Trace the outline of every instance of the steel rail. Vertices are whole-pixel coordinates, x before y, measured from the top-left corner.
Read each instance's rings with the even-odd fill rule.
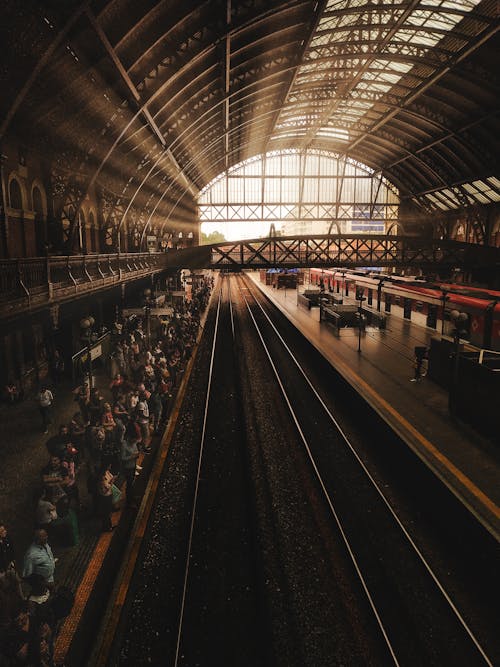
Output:
[[[380,615],[366,583],[357,560],[339,516],[336,511],[327,489],[313,456],[305,435],[291,404],[290,400],[281,380],[279,373],[274,363],[271,355],[246,297],[241,290],[241,295],[244,301],[270,364],[296,427],[304,446],[328,505],[337,525],[348,553],[354,566],[360,582],[363,588],[382,634],[387,647],[393,660],[394,665],[400,665]],[[257,305],[260,306],[250,290],[248,290],[253,297]],[[280,338],[286,348],[291,353],[281,337]],[[291,354],[293,360],[298,364]]]
[[[489,658],[436,574],[422,553],[379,486],[360,457],[343,429],[315,388],[313,384],[270,318],[251,290],[248,290],[252,296],[255,303],[262,312],[295,365],[302,375],[318,401],[359,464],[401,531],[463,628],[488,666],[493,667],[493,663]],[[279,385],[297,428],[326,499],[338,526],[362,584],[383,634],[395,663],[399,664],[393,650],[388,637],[362,575],[343,528],[314,459],[312,453],[295,414],[290,400],[282,383],[277,370],[246,298],[242,293],[253,322],[277,379]]]
[[[198,459],[198,464],[192,509],[189,536],[187,549],[182,593],[181,606],[179,617],[174,667],[179,665],[184,616],[189,578],[190,562],[196,516],[202,462],[204,450],[206,428],[209,404],[211,396],[212,381],[217,335],[219,328],[219,319],[221,307],[222,295],[222,285],[219,292],[217,309],[209,370],[204,412],[202,430],[200,438],[200,449]]]

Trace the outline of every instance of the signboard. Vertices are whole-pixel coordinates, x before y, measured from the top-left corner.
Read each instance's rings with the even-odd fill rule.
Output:
[[[99,344],[91,348],[90,352],[91,360],[93,360],[101,356],[102,354],[102,346]]]
[[[72,361],[73,379],[81,378],[89,374],[92,368],[92,362],[101,358],[105,361],[107,356],[110,352],[110,348],[111,336],[109,332],[102,336],[94,343],[90,347],[90,361],[89,358],[89,349],[87,346],[72,356]]]
[[[134,316],[132,315],[139,316],[143,316],[144,314],[144,309],[142,308],[131,308],[127,309],[123,309],[122,312],[123,316],[125,317]]]
[[[166,308],[152,308],[149,313],[153,316],[164,317],[169,317],[173,316],[174,311],[173,308],[169,307],[164,307]]]

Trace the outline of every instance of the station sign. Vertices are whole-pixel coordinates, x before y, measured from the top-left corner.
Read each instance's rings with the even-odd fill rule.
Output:
[[[90,353],[91,360],[98,358],[102,355],[102,347],[100,344],[91,348]]]
[[[144,308],[130,308],[128,309],[123,309],[122,312],[123,316],[127,317],[132,316],[143,316],[144,314]]]
[[[169,317],[173,316],[174,311],[173,308],[169,307],[164,307],[166,308],[152,308],[149,313],[153,316],[164,317]]]

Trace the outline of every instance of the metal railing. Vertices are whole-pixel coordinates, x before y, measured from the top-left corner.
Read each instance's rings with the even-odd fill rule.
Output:
[[[331,236],[325,235],[312,237],[283,237],[260,239],[248,241],[224,242],[211,246],[211,264],[212,268],[243,267],[264,268],[280,266],[284,268],[334,266],[350,267],[363,266],[377,266],[445,268],[452,266],[463,266],[474,262],[479,265],[489,250],[497,250],[496,257],[500,256],[499,250],[477,247],[472,252],[470,244],[432,239],[419,239],[414,237],[371,235],[341,235]]]
[[[12,311],[28,309],[37,306],[62,301],[75,296],[98,290],[155,273],[166,268],[167,256],[163,253],[120,254],[65,256],[53,256],[45,258],[30,258],[11,260],[0,260],[0,314],[5,315]]]
[[[323,235],[319,236],[275,237],[222,243],[157,253],[131,253],[69,256],[0,260],[0,316],[42,305],[55,303],[164,270],[174,271],[183,268],[209,268],[226,270],[231,268],[310,267],[352,267],[367,266],[404,267],[410,271],[420,269],[446,274],[452,267],[472,268],[476,267],[496,269],[500,264],[500,249],[453,241],[389,235]]]

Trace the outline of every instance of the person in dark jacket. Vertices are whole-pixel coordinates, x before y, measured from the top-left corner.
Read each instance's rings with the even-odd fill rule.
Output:
[[[62,424],[59,428],[58,434],[51,437],[46,441],[46,447],[50,455],[57,456],[62,459],[65,455],[68,447],[72,445],[72,440],[70,430],[66,424]]]
[[[14,570],[8,569],[0,579],[0,646],[2,642],[1,637],[17,612],[19,605],[23,600],[23,596],[20,584],[19,578]]]
[[[9,665],[25,665],[45,667],[51,667],[53,663],[53,634],[49,625],[43,618],[39,618],[35,610],[30,610],[28,601],[22,601],[19,605],[10,624],[2,636],[2,656],[7,659]]]
[[[156,386],[149,398],[148,402],[151,424],[153,428],[154,433],[157,433],[159,426],[161,422],[162,415],[162,411],[163,407],[161,397],[157,387]]]
[[[3,521],[0,521],[0,577],[4,575],[10,569],[15,569],[16,563],[14,548],[12,543],[8,535],[7,527]]]
[[[125,435],[122,441],[120,455],[121,471],[126,483],[126,503],[129,508],[133,503],[132,489],[136,473],[136,464],[139,453],[137,444],[138,440],[137,432],[133,423],[128,423]]]

